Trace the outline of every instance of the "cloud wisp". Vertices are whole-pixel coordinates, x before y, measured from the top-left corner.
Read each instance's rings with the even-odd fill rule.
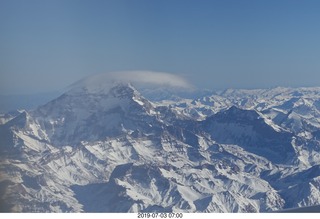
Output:
[[[193,86],[187,80],[180,76],[168,73],[161,72],[145,71],[125,71],[121,72],[114,72],[109,74],[110,78],[116,81],[128,82],[130,83],[142,85],[144,84],[149,85],[154,85],[165,86],[181,88],[192,88]]]
[[[130,83],[136,86],[141,88],[152,87],[156,88],[157,87],[166,87],[180,89],[184,89],[193,90],[194,86],[187,81],[187,80],[180,76],[168,73],[161,72],[145,71],[123,71],[119,72],[114,72],[102,74],[93,75],[85,78],[73,84],[69,88],[75,91],[84,87],[90,92],[94,92],[103,90],[107,91],[115,83]]]

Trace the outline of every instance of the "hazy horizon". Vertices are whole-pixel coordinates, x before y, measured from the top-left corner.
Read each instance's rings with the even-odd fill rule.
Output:
[[[28,94],[12,94],[6,95],[0,94],[0,113],[4,113],[21,109],[28,110],[32,110],[53,100],[66,92],[73,90],[81,89],[85,88],[96,92],[100,89],[105,90],[122,83],[129,83],[139,91],[142,95],[148,99],[148,92],[152,91],[161,92],[171,93],[174,95],[182,95],[181,97],[194,99],[211,94],[219,94],[224,92],[229,89],[241,90],[270,89],[281,87],[284,88],[296,88],[292,86],[286,86],[288,87],[279,86],[263,88],[236,88],[212,89],[197,87],[189,81],[178,75],[163,72],[141,71],[124,71],[122,72],[114,72],[103,74],[90,75],[74,82],[66,87],[51,91]],[[316,87],[320,89],[320,86]]]

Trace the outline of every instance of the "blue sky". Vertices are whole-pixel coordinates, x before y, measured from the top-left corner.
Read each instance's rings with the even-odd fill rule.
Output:
[[[260,88],[279,86],[320,86],[320,0],[209,0],[57,0],[0,0],[0,94],[13,94],[45,92],[60,89],[88,75],[115,71],[142,70],[166,72],[182,76],[197,86],[212,89],[237,88]]]

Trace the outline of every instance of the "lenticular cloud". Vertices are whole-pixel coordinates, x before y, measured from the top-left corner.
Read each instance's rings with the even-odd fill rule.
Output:
[[[109,74],[109,76],[115,80],[134,83],[151,84],[169,86],[174,87],[189,88],[193,87],[189,82],[180,76],[172,74],[162,72],[142,71],[126,71],[122,72],[114,72]]]
[[[195,88],[183,78],[180,76],[167,73],[160,72],[144,71],[124,71],[120,72],[114,72],[102,74],[92,75],[88,77],[84,78],[68,87],[74,92],[81,91],[84,87],[88,92],[92,92],[92,93],[104,91],[108,92],[111,87],[116,83],[129,83],[133,84],[136,88],[159,87],[168,87],[182,89],[191,89]]]

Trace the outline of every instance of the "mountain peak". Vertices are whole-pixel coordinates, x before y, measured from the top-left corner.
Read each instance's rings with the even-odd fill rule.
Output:
[[[28,122],[29,116],[27,112],[23,110],[21,113],[7,123],[6,122],[6,126],[10,127],[11,126],[15,126],[19,128],[22,128],[26,126]]]
[[[129,97],[133,97],[137,95],[140,95],[138,91],[129,83],[117,83],[112,87],[111,88],[108,93],[113,97],[122,99],[123,98]]]
[[[146,118],[154,114],[154,106],[138,92],[131,84],[118,82],[110,83],[102,83],[102,81],[96,89],[90,87],[94,84],[83,83],[83,86],[78,85],[58,98],[37,109],[32,115],[40,121],[40,126],[46,130],[47,134],[54,144],[58,145],[75,144],[83,140],[102,139],[108,136],[114,136],[120,134],[122,129],[131,129],[135,121],[136,117],[140,116]]]
[[[222,119],[223,120],[229,120],[234,121],[247,123],[247,122],[256,120],[261,118],[260,114],[255,110],[242,109],[236,106],[231,106],[231,107],[224,111],[220,112],[217,114],[218,118]]]
[[[70,90],[67,92],[69,95],[81,93],[85,92],[90,94],[99,93],[107,93],[114,87],[115,87],[126,84],[120,81],[117,81],[104,74],[100,74],[102,75],[95,75],[84,78],[78,81],[71,85],[70,86]]]

